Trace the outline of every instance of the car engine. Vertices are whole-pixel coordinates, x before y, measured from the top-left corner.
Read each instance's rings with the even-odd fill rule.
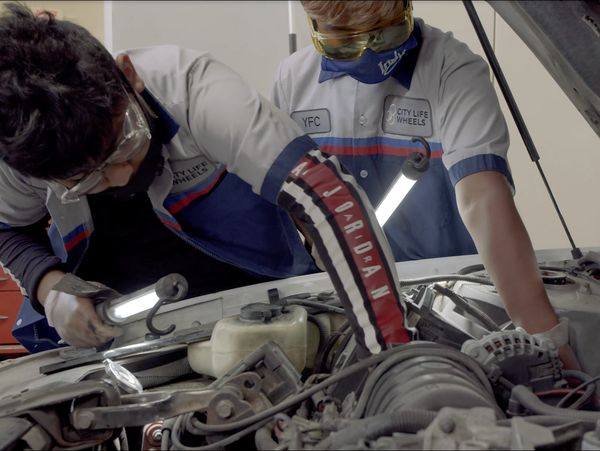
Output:
[[[600,449],[600,407],[596,383],[600,378],[600,361],[596,358],[600,321],[600,258],[592,252],[582,259],[559,261],[539,266],[547,292],[560,317],[569,320],[571,344],[583,369],[564,370],[554,342],[514,327],[482,265],[470,265],[452,273],[401,280],[407,312],[407,320],[416,340],[375,355],[366,355],[357,345],[335,292],[303,275],[291,288],[278,288],[276,283],[262,284],[250,289],[229,290],[238,303],[228,311],[220,294],[221,314],[214,321],[199,313],[202,308],[215,310],[215,299],[173,303],[169,314],[156,314],[157,322],[178,322],[174,332],[158,336],[143,328],[145,318],[128,328],[129,333],[106,350],[65,348],[0,363],[0,449],[189,450],[218,449],[298,450],[335,449],[353,450],[448,449]]]

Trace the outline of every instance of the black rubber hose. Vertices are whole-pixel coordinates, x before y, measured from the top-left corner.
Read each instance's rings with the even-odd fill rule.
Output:
[[[474,264],[476,265],[471,265],[463,268],[458,271],[457,270],[457,274],[464,275],[471,274],[471,273],[485,270],[483,264]],[[538,269],[542,270],[568,273],[573,269],[558,266],[538,265]]]
[[[481,271],[485,269],[483,264],[476,264],[461,268],[457,273],[458,274],[463,275],[472,274],[470,273]]]
[[[326,345],[328,334],[328,327],[324,320],[313,314],[308,314],[307,317],[308,321],[312,323],[317,327],[319,335],[319,342],[316,355],[317,356],[321,355]]]
[[[183,444],[180,439],[179,435],[184,426],[187,415],[194,415],[192,414],[185,414],[177,417],[173,425],[171,433],[171,441],[173,445],[169,450],[178,451],[201,451],[226,449],[225,447],[240,440],[247,435],[255,431],[271,421],[270,418],[251,425],[220,440],[203,446],[188,446]]]
[[[511,401],[515,400],[528,410],[538,415],[546,415],[571,419],[580,421],[586,423],[586,427],[590,427],[595,428],[596,423],[600,418],[600,412],[582,411],[568,409],[549,406],[539,399],[528,387],[521,385],[516,385],[511,392]]]
[[[528,422],[542,426],[551,427],[562,426],[579,420],[575,420],[568,418],[563,417],[548,415],[535,415],[531,416],[527,416],[519,417]],[[504,419],[496,421],[497,426],[507,427],[511,427],[511,419]],[[591,423],[587,423],[583,422],[585,423],[581,423],[585,430],[593,430],[596,428]]]
[[[314,373],[330,372],[324,370],[325,361],[327,357],[335,345],[346,332],[349,328],[349,324],[346,320],[339,329],[338,331],[332,333],[327,340],[323,349],[321,353],[318,353],[315,358],[315,362]]]
[[[577,409],[583,405],[592,397],[596,390],[596,386],[594,382],[600,379],[600,376],[592,377],[582,371],[572,370],[565,370],[563,373],[563,377],[574,377],[583,382],[573,389],[559,401],[556,407],[561,408],[565,405],[566,401],[578,392],[582,388],[586,388],[585,392],[572,404],[566,408],[573,409]]]
[[[463,281],[468,282],[479,283],[485,285],[489,285],[493,286],[493,283],[489,279],[482,277],[473,276],[456,274],[452,274],[448,275],[439,275],[420,278],[399,280],[401,281],[399,283],[401,288],[417,285],[428,284],[439,282],[456,281]]]
[[[450,289],[439,285],[436,283],[433,288],[437,292],[449,298],[457,306],[473,317],[484,327],[490,331],[495,332],[501,330],[499,326],[483,311],[474,305],[470,304],[467,300]]]
[[[303,299],[291,298],[285,300],[287,305],[296,305],[318,309],[322,311],[325,311],[333,313],[337,313],[345,315],[345,312],[343,308],[334,306],[320,302]]]
[[[357,444],[361,440],[366,441],[393,434],[394,432],[415,433],[428,427],[431,422],[435,419],[437,412],[422,410],[403,410],[397,412],[382,414],[359,420],[355,420],[347,427],[331,434],[325,439],[315,446],[315,449],[342,449],[344,446]]]

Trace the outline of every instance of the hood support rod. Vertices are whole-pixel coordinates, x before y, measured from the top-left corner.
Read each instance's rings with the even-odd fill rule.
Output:
[[[582,257],[582,252],[575,244],[565,220],[561,212],[539,161],[540,157],[526,126],[522,116],[502,71],[488,38],[473,4],[471,0],[462,0],[480,42],[506,101],[532,162],[536,165],[566,234],[571,246],[571,254],[574,259],[578,259]]]

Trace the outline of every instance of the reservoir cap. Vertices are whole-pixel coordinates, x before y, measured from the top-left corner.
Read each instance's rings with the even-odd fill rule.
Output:
[[[266,323],[279,316],[282,314],[282,306],[277,304],[255,303],[251,303],[241,308],[240,319],[244,321],[255,322],[261,322]]]

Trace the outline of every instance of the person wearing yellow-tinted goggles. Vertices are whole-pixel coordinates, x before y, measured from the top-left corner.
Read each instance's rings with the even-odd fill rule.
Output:
[[[330,1],[302,0],[302,4],[308,16],[312,46],[299,50],[281,63],[273,92],[273,101],[283,109],[326,151],[335,155],[360,184],[373,204],[383,203],[408,157],[424,149],[415,142],[427,142],[432,156],[428,170],[397,203],[384,228],[397,261],[480,253],[513,321],[531,333],[551,331],[558,325],[557,317],[545,294],[529,239],[511,196],[512,178],[507,162],[508,132],[485,61],[452,35],[430,26],[420,18],[414,18],[412,1]],[[558,342],[563,363],[572,369],[578,366],[567,345]]]
[[[324,58],[324,69],[334,72],[348,74],[360,82],[370,84],[382,82],[390,76],[406,52],[416,47],[417,43],[413,35],[414,25],[411,0],[395,2],[344,2],[342,7],[336,6],[336,2],[304,2],[310,28],[312,41],[315,48]]]
[[[404,44],[409,39],[414,27],[411,0],[406,0],[399,12],[395,12],[391,18],[382,18],[375,23],[353,23],[349,21],[347,26],[342,29],[323,20],[316,19],[308,15],[308,21],[311,28],[311,35],[312,41],[317,51],[324,56],[333,60],[353,60],[362,56],[366,49],[370,49],[376,52],[386,51]]]

